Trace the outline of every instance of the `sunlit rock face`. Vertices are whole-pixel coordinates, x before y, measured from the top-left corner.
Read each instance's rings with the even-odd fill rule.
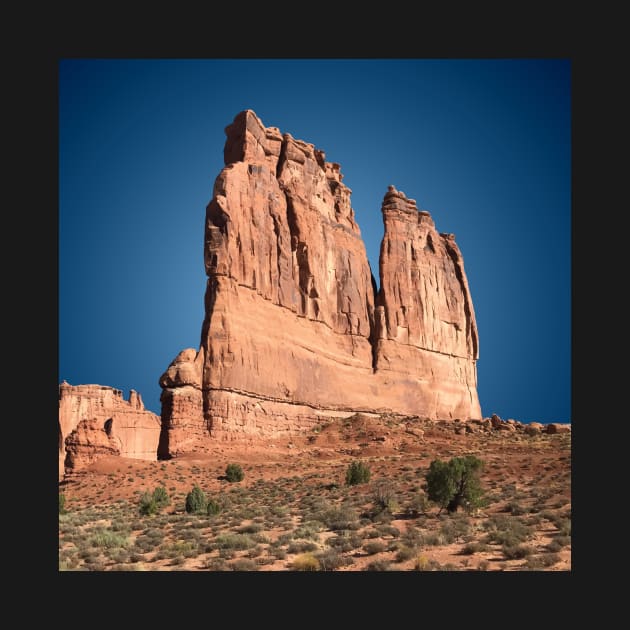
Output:
[[[384,231],[379,268],[381,288],[378,294],[350,199],[351,190],[344,184],[339,164],[326,162],[324,152],[273,127],[266,128],[252,110],[240,112],[226,130],[225,167],[216,179],[212,198],[206,210],[204,258],[208,278],[200,348],[183,350],[160,378],[162,393],[162,432],[159,450],[160,458],[207,448],[209,439],[231,439],[246,435],[288,435],[310,428],[324,417],[345,416],[357,411],[388,411],[434,418],[482,418],[476,388],[477,333],[472,302],[461,255],[452,235],[438,233],[428,212],[416,209],[416,203],[390,185],[382,204]]]

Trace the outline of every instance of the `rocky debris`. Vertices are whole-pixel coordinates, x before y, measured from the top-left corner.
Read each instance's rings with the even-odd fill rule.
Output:
[[[71,385],[64,381],[59,387],[59,479],[62,479],[65,473],[78,470],[104,454],[115,454],[125,457],[148,460],[157,460],[157,449],[161,425],[159,416],[145,409],[140,394],[134,390],[130,390],[129,401],[124,400],[122,391],[111,387],[98,385]]]
[[[571,424],[557,423],[551,423],[546,426],[546,433],[551,435],[558,434],[571,433]]]
[[[339,164],[326,161],[324,152],[273,127],[266,128],[253,111],[245,110],[226,128],[225,167],[215,181],[213,196],[206,210],[204,261],[208,278],[200,349],[181,352],[159,381],[163,389],[160,458],[190,450],[202,450],[208,437],[231,440],[239,435],[286,436],[315,427],[324,418],[335,418],[354,412],[390,412],[434,418],[482,418],[475,384],[478,340],[473,307],[460,253],[452,235],[438,233],[429,212],[417,209],[416,202],[390,186],[382,203],[384,231],[379,268],[382,289],[377,293],[361,235]]]
[[[414,436],[420,439],[424,439],[424,430],[423,430],[419,428],[411,427],[406,427],[405,432]]]
[[[490,419],[489,418],[492,428],[496,429],[502,426],[503,422],[503,421],[497,414],[493,414]]]

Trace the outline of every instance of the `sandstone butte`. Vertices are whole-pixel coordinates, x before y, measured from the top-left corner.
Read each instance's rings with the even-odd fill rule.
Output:
[[[59,480],[63,478],[65,472],[78,470],[84,468],[103,455],[117,455],[136,459],[155,460],[161,427],[160,417],[145,409],[140,395],[132,388],[128,401],[124,400],[121,391],[108,386],[94,385],[82,385],[72,386],[64,381],[59,387]]]
[[[245,110],[225,129],[224,168],[216,179],[212,198],[206,209],[204,257],[207,283],[200,349],[183,349],[160,378],[162,413],[158,457],[168,458],[186,452],[207,450],[212,440],[244,437],[287,436],[312,427],[324,419],[359,412],[388,412],[438,419],[482,419],[477,392],[478,337],[473,305],[461,255],[452,234],[438,233],[429,212],[417,208],[416,202],[390,185],[381,205],[384,228],[379,265],[380,287],[377,291],[350,199],[351,190],[343,183],[339,164],[326,161],[324,152],[273,127],[265,127],[253,111]]]

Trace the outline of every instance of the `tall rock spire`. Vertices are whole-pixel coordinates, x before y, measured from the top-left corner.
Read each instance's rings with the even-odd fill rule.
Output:
[[[416,209],[415,203],[390,186],[383,203],[385,230],[380,262],[381,290],[377,297],[366,252],[339,164],[326,162],[324,152],[273,127],[266,128],[253,111],[245,110],[226,128],[225,167],[217,178],[206,212],[204,259],[208,278],[200,349],[181,352],[162,377],[162,434],[159,454],[165,458],[188,450],[202,450],[208,439],[233,437],[239,434],[273,435],[295,433],[319,422],[322,416],[342,416],[355,411],[384,411],[444,418],[481,418],[476,388],[477,335],[473,310],[459,250],[450,238],[438,234],[428,213]]]

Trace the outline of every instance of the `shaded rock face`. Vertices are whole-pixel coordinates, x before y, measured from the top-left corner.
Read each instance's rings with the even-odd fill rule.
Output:
[[[131,458],[150,460],[157,460],[157,449],[161,426],[160,418],[155,414],[145,409],[140,395],[134,390],[130,391],[129,401],[125,401],[121,391],[111,387],[96,385],[82,385],[72,386],[65,382],[59,386],[59,479],[63,478],[65,472],[75,471],[88,465],[104,454],[114,454]]]
[[[340,416],[359,411],[390,411],[434,418],[482,418],[476,391],[477,330],[462,258],[452,236],[438,234],[429,215],[391,186],[384,198],[382,211],[385,230],[380,259],[381,289],[377,296],[366,252],[338,163],[326,162],[324,152],[273,127],[265,128],[255,113],[247,109],[226,128],[225,167],[215,181],[213,197],[206,210],[204,261],[208,278],[200,348],[182,351],[160,378],[163,426],[159,455],[166,457],[190,450],[202,450],[209,436],[232,439],[240,434],[267,435],[290,434],[318,423],[322,416]]]

